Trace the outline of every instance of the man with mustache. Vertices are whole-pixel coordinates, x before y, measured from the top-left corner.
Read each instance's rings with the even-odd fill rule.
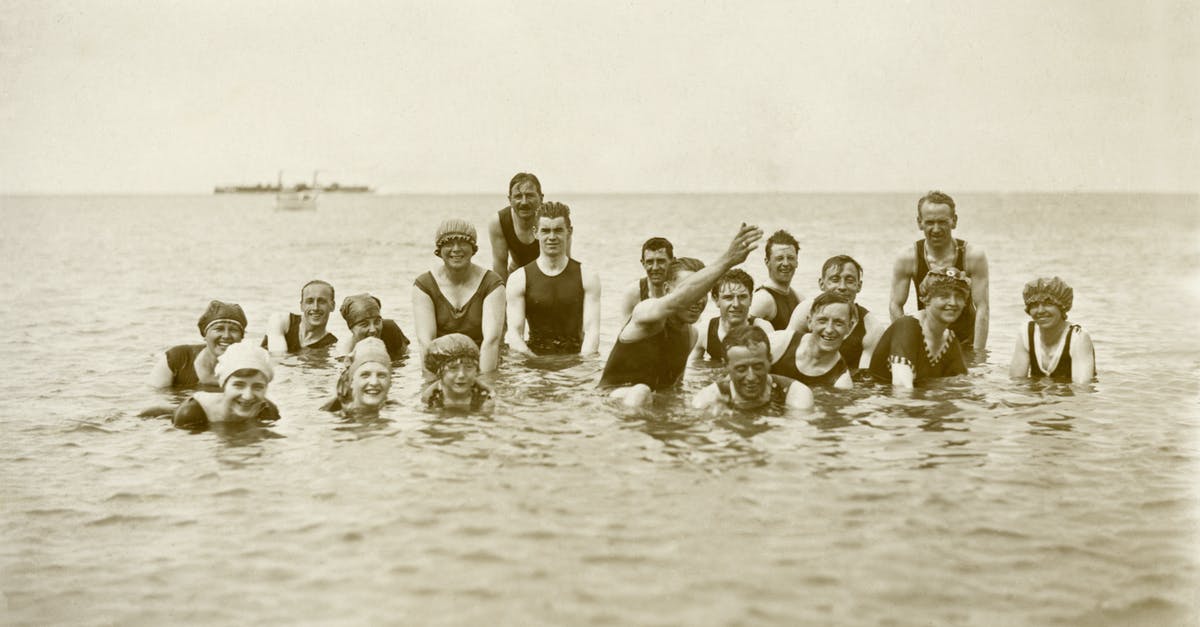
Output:
[[[811,389],[796,380],[771,373],[771,356],[767,332],[756,326],[744,325],[731,330],[722,341],[724,351],[727,356],[724,376],[702,390],[693,398],[692,405],[695,409],[722,408],[745,410],[768,408],[778,411],[788,408],[809,408],[814,404]]]
[[[901,250],[894,265],[890,304],[890,317],[893,322],[904,316],[904,306],[908,298],[910,282],[917,290],[928,272],[937,270],[956,269],[970,278],[970,289],[960,318],[954,321],[951,327],[962,347],[981,351],[986,348],[989,323],[989,289],[988,262],[983,250],[953,236],[957,223],[955,203],[951,197],[939,191],[930,191],[918,201],[917,224],[924,234],[924,238]],[[919,299],[918,309],[924,309],[925,303]]]
[[[889,324],[881,320],[855,300],[862,287],[863,269],[857,261],[848,255],[835,255],[824,262],[818,284],[822,293],[828,291],[836,292],[848,298],[853,305],[856,322],[848,337],[843,341],[840,351],[847,366],[853,371],[869,366],[871,355],[879,337]],[[815,299],[808,299],[798,305],[788,324],[787,329],[801,335],[809,331],[809,316]]]
[[[749,315],[768,321],[774,330],[782,330],[786,328],[793,312],[802,298],[790,285],[796,271],[799,246],[798,241],[786,230],[778,230],[769,237],[765,245],[765,264],[768,270],[768,280],[754,293]]]
[[[704,310],[707,292],[725,272],[744,261],[762,237],[762,231],[756,226],[742,224],[726,251],[708,267],[698,260],[686,257],[676,258],[669,269],[664,296],[645,300],[637,304],[630,319],[624,324],[608,357],[599,387],[610,390],[610,397],[628,407],[642,407],[652,399],[654,393],[675,387],[682,379],[689,355],[696,341],[697,333],[693,326]]]
[[[595,271],[584,271],[581,264],[569,256],[570,244],[573,233],[569,207],[562,203],[548,202],[539,206],[536,233],[540,251],[535,261],[511,273],[505,289],[508,319],[508,344],[513,351],[528,354],[592,354],[597,352],[599,343],[600,302],[601,290],[599,276]],[[529,326],[528,343],[525,337],[526,322]]]
[[[521,172],[514,175],[510,181],[508,191],[509,205],[500,211],[489,221],[488,230],[493,258],[493,269],[502,279],[506,279],[511,272],[532,262],[539,255],[539,244],[536,238],[537,212],[543,201],[543,196],[540,182],[536,176],[530,173]]]
[[[719,316],[712,318],[707,326],[707,333],[701,334],[693,353],[693,359],[703,359],[706,352],[712,360],[720,362],[725,360],[725,352],[720,340],[732,329],[747,325],[759,327],[769,334],[774,330],[766,321],[748,315],[754,286],[752,277],[742,270],[734,268],[722,275],[711,289],[711,296],[719,311]]]
[[[645,242],[642,247],[641,260],[646,276],[631,284],[622,297],[622,319],[628,319],[637,303],[650,298],[657,298],[665,294],[665,283],[667,270],[674,257],[672,243],[666,239],[661,237],[652,237]]]
[[[297,352],[303,348],[321,348],[336,344],[338,338],[326,329],[329,315],[332,311],[335,303],[334,289],[332,285],[322,280],[314,280],[307,283],[302,287],[300,303],[301,314],[288,313],[282,314],[272,314],[268,321],[268,330],[261,346],[277,353],[287,352],[292,353]]]

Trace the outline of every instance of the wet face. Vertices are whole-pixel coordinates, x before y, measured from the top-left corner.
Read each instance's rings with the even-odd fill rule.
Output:
[[[657,286],[661,286],[665,279],[667,271],[671,261],[671,258],[665,249],[659,250],[647,250],[643,252],[642,263],[644,269],[649,283]]]
[[[688,324],[693,324],[698,321],[706,306],[707,302],[707,296],[701,296],[698,300],[689,307],[677,314],[677,321]],[[666,292],[672,291],[675,286],[681,283],[688,277],[694,273],[687,270],[678,270],[673,280],[664,284]]]
[[[475,252],[474,246],[468,241],[464,239],[451,239],[444,242],[439,249],[440,255],[446,267],[450,269],[462,269],[468,267]]]
[[[443,390],[446,394],[458,397],[464,397],[470,395],[479,373],[479,367],[477,362],[469,358],[459,358],[447,364],[443,367],[439,376],[442,384]]]
[[[766,262],[770,278],[780,284],[789,285],[794,275],[797,265],[798,252],[795,247],[785,244],[772,244]]]
[[[532,181],[524,180],[513,186],[509,193],[509,199],[510,205],[517,215],[524,220],[532,220],[537,210],[542,205],[542,195],[537,191],[537,187]]]
[[[1061,309],[1055,304],[1049,301],[1040,301],[1034,303],[1028,307],[1028,313],[1035,323],[1044,330],[1048,330],[1056,328],[1065,321],[1065,316]]]
[[[932,290],[926,299],[926,311],[937,317],[944,325],[949,325],[956,321],[965,306],[966,300],[966,294],[959,290],[945,287]]]
[[[244,333],[243,327],[233,322],[221,321],[208,326],[204,338],[209,351],[215,356],[221,356],[229,346],[242,340]]]
[[[718,290],[716,302],[721,317],[727,326],[737,326],[743,324],[747,321],[749,307],[751,302],[752,296],[745,286],[739,283],[728,282],[721,285]]]
[[[918,224],[928,242],[938,244],[948,242],[952,237],[952,232],[956,225],[956,216],[953,209],[949,205],[937,203],[927,203],[922,206],[918,216]]]
[[[256,417],[265,405],[268,385],[267,377],[262,372],[252,371],[253,374],[245,375],[233,374],[228,377],[222,389],[223,401],[226,411],[227,418],[231,420],[247,420]]]
[[[300,303],[301,311],[307,324],[311,327],[321,327],[325,325],[333,308],[333,293],[329,286],[317,283],[304,287]]]
[[[727,353],[726,369],[733,389],[737,394],[738,400],[753,405],[762,399],[767,390],[770,367],[767,344],[752,343],[750,347],[740,346],[732,346]]]
[[[851,318],[850,305],[843,303],[828,304],[809,314],[808,323],[810,331],[816,339],[819,347],[822,351],[830,352],[839,350],[843,342],[853,328]]]
[[[391,383],[391,375],[390,370],[386,365],[373,362],[369,362],[359,366],[355,371],[351,379],[351,386],[352,404],[357,407],[378,408],[386,402]]]
[[[855,265],[851,263],[846,263],[840,268],[830,268],[819,281],[819,286],[822,291],[833,291],[839,294],[853,299],[862,288],[861,277]]]
[[[566,226],[566,217],[558,217],[554,218],[540,217],[538,221],[535,235],[540,247],[540,251],[550,256],[554,256],[562,254],[569,242],[572,230]]]
[[[382,326],[383,320],[381,316],[364,319],[356,323],[351,329],[355,342],[359,341],[367,337],[380,337],[382,332]]]

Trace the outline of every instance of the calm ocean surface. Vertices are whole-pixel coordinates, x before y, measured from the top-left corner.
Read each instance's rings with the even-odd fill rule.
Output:
[[[816,411],[799,418],[703,420],[676,399],[663,399],[654,418],[623,418],[594,391],[602,359],[505,363],[498,378],[499,407],[493,417],[441,417],[418,410],[419,368],[412,359],[397,374],[392,405],[379,422],[352,422],[316,409],[332,392],[337,369],[328,355],[286,356],[269,391],[285,417],[268,431],[190,434],[136,412],[181,398],[142,386],[155,352],[198,338],[194,322],[211,298],[239,302],[250,319],[248,334],[261,334],[270,312],[296,310],[299,286],[317,276],[335,284],[339,297],[370,290],[411,337],[410,285],[434,263],[432,233],[445,216],[470,218],[481,233],[504,199],[498,196],[324,196],[316,213],[275,213],[269,196],[2,197],[0,364],[0,624],[215,624],[996,625],[1187,625],[1200,623],[1200,324],[1200,199],[1194,196],[962,194],[956,234],[986,249],[992,273],[990,355],[963,380],[900,399],[877,387],[817,399]],[[860,303],[886,317],[891,263],[898,248],[918,238],[913,195],[551,195],[574,209],[574,256],[602,273],[602,356],[618,331],[617,295],[640,274],[639,244],[653,234],[671,238],[678,253],[712,260],[742,221],[791,230],[803,243],[795,286],[809,296],[824,258],[849,252],[867,268]],[[1059,274],[1076,289],[1072,318],[1095,340],[1099,380],[1090,390],[1008,381],[1006,371],[1016,333],[1025,323],[1020,286],[1038,274]],[[701,366],[688,371],[687,393],[698,390],[715,373]],[[766,276],[760,251],[743,266],[758,280]],[[476,263],[490,264],[485,234]],[[347,333],[335,311],[331,329]]]

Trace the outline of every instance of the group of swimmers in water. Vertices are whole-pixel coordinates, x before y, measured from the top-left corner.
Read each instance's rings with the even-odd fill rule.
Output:
[[[986,347],[989,319],[987,258],[982,250],[952,236],[958,220],[952,197],[934,190],[917,201],[917,224],[924,237],[900,250],[894,265],[888,321],[855,302],[863,281],[863,267],[849,255],[833,256],[822,265],[816,296],[805,299],[792,287],[800,244],[786,231],[778,230],[765,241],[766,284],[755,287],[753,278],[739,267],[765,236],[759,227],[742,224],[724,252],[707,264],[693,257],[676,257],[670,240],[654,236],[642,246],[641,261],[646,274],[622,293],[622,325],[598,383],[614,401],[629,407],[646,406],[656,394],[679,386],[690,358],[714,360],[725,368],[717,380],[692,397],[696,408],[775,409],[812,407],[814,388],[847,389],[866,379],[907,389],[937,378],[966,374],[966,357]],[[493,269],[472,263],[478,249],[476,227],[461,218],[442,221],[434,236],[434,253],[442,263],[417,278],[411,295],[416,347],[428,381],[420,398],[430,408],[488,411],[494,403],[492,389],[479,378],[498,369],[502,342],[512,352],[527,355],[596,354],[599,346],[600,278],[570,255],[573,231],[569,206],[544,200],[539,180],[530,173],[518,173],[509,183],[508,202],[489,222]],[[245,337],[246,317],[240,305],[213,300],[197,322],[204,344],[174,346],[158,356],[149,380],[156,387],[205,387],[173,410],[174,424],[195,429],[216,422],[277,419],[279,409],[265,397],[273,372],[270,355],[333,347],[344,365],[326,410],[374,416],[387,401],[394,362],[408,353],[410,341],[393,319],[383,317],[380,299],[365,293],[345,297],[339,309],[351,335],[339,340],[326,327],[336,301],[334,286],[316,279],[301,287],[300,312],[271,315],[262,342]],[[1086,384],[1095,377],[1094,352],[1089,334],[1067,320],[1074,292],[1061,278],[1037,278],[1024,286],[1023,299],[1031,320],[1017,336],[1009,375]],[[720,314],[695,329],[710,297]],[[917,290],[917,312],[904,314],[911,284]]]

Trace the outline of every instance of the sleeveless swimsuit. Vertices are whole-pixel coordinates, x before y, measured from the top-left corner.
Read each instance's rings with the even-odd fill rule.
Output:
[[[964,307],[959,317],[950,327],[962,345],[969,347],[973,345],[976,310],[969,290]],[[915,241],[916,263],[916,272],[913,276],[913,281],[918,297],[918,310],[925,308],[924,303],[920,302],[919,292],[920,284],[930,269],[926,260],[924,239]],[[965,251],[966,241],[956,238],[956,252],[954,267],[965,272]]]
[[[1058,363],[1053,371],[1047,375],[1041,368],[1036,352],[1034,332],[1036,324],[1032,321],[1028,321],[1027,336],[1029,352],[1029,361],[1030,369],[1029,374],[1031,378],[1039,378],[1047,376],[1056,381],[1072,382],[1072,362],[1070,354],[1071,340],[1073,333],[1080,330],[1080,325],[1069,325],[1066,334],[1062,350]]]
[[[769,400],[765,403],[765,407],[778,411],[786,408],[786,400],[790,388],[796,381],[786,377],[772,374],[770,377],[770,384],[771,388]],[[718,389],[723,397],[727,399],[732,399],[731,383],[728,377],[724,377],[716,382]]]
[[[780,293],[774,289],[765,285],[761,285],[756,289],[765,291],[771,296],[775,303],[776,312],[774,317],[768,320],[776,331],[786,329],[792,314],[799,303],[794,292],[790,290],[785,294]]]
[[[582,284],[581,263],[569,258],[567,265],[557,276],[546,276],[535,262],[524,266],[526,281],[525,298],[526,318],[529,329],[528,347],[537,355],[580,353],[583,337],[583,312],[584,290]]]
[[[424,273],[415,280],[414,285],[428,296],[433,303],[436,323],[435,338],[454,333],[464,334],[471,338],[477,345],[481,345],[483,338],[483,313],[484,301],[495,289],[502,288],[503,280],[493,271],[487,269],[477,289],[467,302],[460,308],[455,308],[441,290],[431,272]]]
[[[726,352],[722,343],[718,336],[720,316],[711,319],[707,329],[705,350],[712,360],[724,362],[726,358]],[[753,325],[757,317],[750,316],[747,323]]]
[[[682,378],[691,348],[690,325],[668,321],[658,333],[632,342],[617,340],[608,357],[599,387],[608,388],[636,384],[647,384],[654,392],[675,386]]]
[[[289,313],[289,322],[288,327],[285,333],[286,347],[287,352],[292,353],[297,352],[303,348],[323,348],[334,344],[338,341],[336,337],[333,333],[328,333],[316,342],[306,347],[301,346],[300,335],[300,329],[302,318],[299,314]],[[264,337],[261,346],[268,349],[268,340]]]
[[[205,348],[205,344],[197,345],[178,345],[166,350],[166,358],[168,366],[173,375],[172,387],[190,387],[200,385],[200,380],[194,366],[194,362],[198,354]]]
[[[396,360],[405,354],[410,341],[403,333],[396,322],[391,319],[384,319],[382,325],[382,329],[380,337],[383,341],[391,359]]]
[[[914,386],[931,378],[946,377],[965,374],[967,371],[959,345],[952,330],[939,356],[930,356],[927,351],[921,324],[914,316],[903,316],[891,324],[881,337],[871,358],[869,369],[871,375],[880,383],[891,383],[891,363],[904,363],[912,369]]]
[[[832,387],[843,374],[849,370],[843,357],[839,357],[837,363],[824,373],[819,375],[808,375],[800,372],[796,365],[796,353],[803,337],[808,333],[803,334],[793,333],[793,337],[786,348],[780,360],[773,364],[771,369],[771,373],[799,381],[811,388],[816,387]]]
[[[522,267],[532,262],[539,256],[540,246],[536,238],[532,243],[526,244],[517,237],[514,226],[511,208],[507,207],[498,212],[500,226],[508,248],[509,253],[516,267]]]
[[[179,428],[196,430],[206,428],[210,422],[207,414],[201,403],[193,397],[189,397],[175,411],[172,419],[173,425]],[[254,419],[263,422],[277,421],[280,417],[278,408],[272,401],[266,400],[263,407]]]
[[[860,305],[855,303],[858,315],[858,321],[851,333],[842,344],[840,351],[847,366],[852,369],[857,369],[860,363],[863,349],[863,340],[865,336],[865,326],[864,321],[869,311]]]
[[[649,289],[648,280],[645,276],[639,280],[639,302],[645,300],[649,298]]]

